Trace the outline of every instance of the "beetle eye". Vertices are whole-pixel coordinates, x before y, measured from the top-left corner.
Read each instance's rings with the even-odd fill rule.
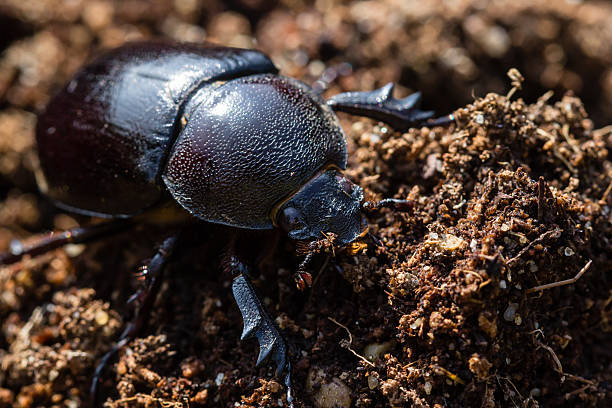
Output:
[[[302,229],[305,225],[302,219],[302,215],[300,211],[293,207],[288,207],[283,210],[280,220],[279,224],[284,230],[288,232]]]
[[[354,188],[354,184],[349,180],[345,177],[343,175],[337,174],[336,179],[338,183],[341,187],[343,191],[350,195],[352,194]]]

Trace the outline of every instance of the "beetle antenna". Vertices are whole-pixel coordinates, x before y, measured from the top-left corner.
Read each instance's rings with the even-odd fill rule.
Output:
[[[411,200],[397,199],[390,198],[377,201],[366,201],[362,203],[362,210],[365,212],[373,212],[378,210],[382,208],[390,208],[396,211],[405,212],[411,210],[414,206],[414,202]]]

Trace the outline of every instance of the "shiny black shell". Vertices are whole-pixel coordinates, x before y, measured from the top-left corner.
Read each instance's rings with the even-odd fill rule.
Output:
[[[310,88],[296,80],[272,74],[246,76],[230,81],[213,89],[205,88],[193,98],[197,106],[192,115],[190,107],[186,110],[187,124],[174,143],[163,178],[169,190],[178,203],[200,219],[234,226],[250,228],[272,228],[270,214],[273,207],[304,184],[325,165],[332,164],[342,168],[346,167],[346,142],[334,114]]]
[[[344,169],[346,165],[346,142],[334,114],[309,87],[296,80],[276,75],[277,69],[265,55],[257,51],[215,46],[152,42],[129,44],[105,54],[83,69],[50,101],[46,111],[39,116],[37,138],[41,167],[45,176],[40,182],[42,190],[61,207],[80,213],[110,217],[128,217],[141,213],[171,197],[193,215],[203,220],[248,228],[271,228],[270,212],[273,206],[294,192],[320,169],[330,163]]]

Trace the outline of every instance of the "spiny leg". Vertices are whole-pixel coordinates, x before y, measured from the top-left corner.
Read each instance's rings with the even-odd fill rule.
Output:
[[[11,244],[10,252],[2,254],[0,254],[0,265],[5,265],[17,262],[25,255],[36,256],[61,247],[67,244],[75,244],[88,242],[99,238],[126,230],[134,225],[130,220],[113,220],[115,221],[106,222],[73,229],[61,232],[53,232],[41,240],[41,241],[29,246],[22,246],[17,240],[15,244]]]
[[[327,104],[334,110],[360,116],[372,118],[386,123],[396,130],[405,131],[417,124],[425,126],[436,126],[448,124],[454,122],[454,115],[448,115],[431,120],[435,112],[419,110],[421,94],[418,92],[401,99],[397,99],[392,96],[394,84],[389,82],[388,84],[374,91],[352,92],[337,94],[327,100]]]
[[[244,324],[241,340],[255,336],[258,341],[260,350],[256,365],[259,366],[269,355],[276,364],[276,375],[280,376],[285,372],[284,382],[286,387],[289,406],[293,408],[293,402],[291,378],[291,368],[286,343],[275,324],[268,314],[254,288],[249,275],[248,268],[236,255],[229,255],[228,266],[234,277],[232,285],[233,294],[242,315]]]
[[[121,349],[137,336],[145,325],[150,313],[152,307],[161,286],[165,268],[173,252],[176,247],[179,236],[177,234],[166,239],[158,248],[156,253],[141,272],[145,278],[144,287],[138,291],[136,296],[129,300],[138,300],[139,306],[134,319],[128,323],[117,342],[101,359],[95,370],[90,389],[90,397],[92,401],[92,405],[95,406],[97,401],[97,390],[102,372],[109,360]]]

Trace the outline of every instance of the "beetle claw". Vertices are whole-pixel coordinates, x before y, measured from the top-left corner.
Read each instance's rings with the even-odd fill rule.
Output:
[[[420,124],[426,126],[435,126],[447,124],[454,121],[454,116],[450,115],[427,121],[434,116],[434,111],[423,111],[418,109],[420,104],[421,94],[417,92],[401,99],[397,99],[392,96],[394,87],[394,83],[389,83],[377,90],[360,92],[348,92],[335,95],[327,100],[327,104],[334,110],[356,115],[368,117],[385,122],[393,128],[399,131],[404,131],[416,124]]]

